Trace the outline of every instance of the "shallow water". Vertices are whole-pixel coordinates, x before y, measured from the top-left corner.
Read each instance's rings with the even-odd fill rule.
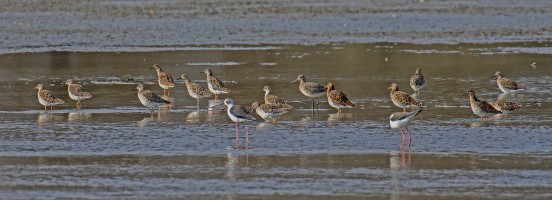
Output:
[[[91,53],[63,52],[10,54],[0,55],[0,84],[4,94],[0,98],[0,118],[2,129],[0,136],[0,193],[6,198],[165,198],[177,197],[278,199],[290,197],[309,199],[318,199],[325,195],[338,199],[370,198],[411,199],[445,198],[452,199],[517,198],[547,199],[552,197],[552,174],[551,100],[552,48],[546,43],[471,44],[451,45],[420,45],[382,43],[378,44],[353,44],[199,47],[186,50],[131,53],[113,52]],[[287,99],[296,109],[284,116],[276,123],[250,123],[249,142],[245,150],[244,129],[241,125],[239,149],[235,145],[235,128],[218,101],[202,99],[198,110],[194,99],[188,96],[181,81],[171,93],[172,106],[152,115],[140,104],[133,89],[138,81],[146,83],[146,88],[161,94],[154,70],[148,68],[155,62],[175,77],[185,73],[198,83],[205,85],[205,75],[198,73],[208,66],[233,92],[220,98],[232,97],[238,104],[248,105],[263,98],[262,87],[270,85],[274,94]],[[411,151],[400,151],[401,131],[387,128],[390,113],[402,111],[390,102],[387,87],[394,81],[402,91],[413,93],[407,82],[417,67],[423,68],[427,84],[417,97],[423,101],[425,110],[409,127],[413,140]],[[493,101],[500,93],[495,81],[490,78],[497,70],[529,87],[526,91],[508,96],[509,100],[525,105],[521,110],[480,121],[469,109],[468,97],[462,95],[469,89],[474,89],[479,99]],[[338,114],[321,98],[320,111],[312,112],[310,99],[298,92],[297,85],[285,85],[303,73],[309,81],[322,83],[333,82],[337,89],[347,94],[358,106]],[[75,102],[69,99],[61,82],[70,78],[84,84],[94,97],[84,101],[82,110],[75,110]],[[46,113],[37,100],[35,86],[40,82],[68,102]]]

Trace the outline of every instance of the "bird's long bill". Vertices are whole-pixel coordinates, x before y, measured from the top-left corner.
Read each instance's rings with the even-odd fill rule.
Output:
[[[183,78],[179,77],[175,80],[183,80],[181,79]]]
[[[468,92],[464,94],[462,95],[465,96],[469,94],[469,92]]]
[[[202,71],[200,72],[198,73],[206,73]]]
[[[299,81],[299,79],[295,79],[295,80],[287,84],[286,86],[290,85],[298,81]]]
[[[497,77],[498,76],[494,75],[489,78],[492,79],[493,79]]]

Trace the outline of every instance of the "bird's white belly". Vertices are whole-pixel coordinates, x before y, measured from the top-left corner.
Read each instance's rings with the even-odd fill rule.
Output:
[[[167,85],[161,83],[161,81],[158,81],[159,86],[164,89],[169,89],[173,87],[170,87]]]
[[[140,94],[138,94],[138,97],[140,101],[144,106],[149,107],[153,105],[153,104],[150,103],[144,95]]]
[[[215,87],[214,89],[212,84],[208,82],[207,85],[208,83],[208,88],[212,93],[216,94],[220,94],[223,93],[219,90],[216,90]]]
[[[267,119],[268,119],[278,116],[272,113],[268,113],[263,111],[262,109],[258,108],[257,107],[256,111],[258,115],[262,117],[262,118],[266,120]]]
[[[45,100],[45,99],[38,97],[39,103],[42,105],[47,106],[51,106],[56,104],[52,104]]]
[[[73,94],[69,92],[69,97],[74,100],[78,101],[87,99],[90,97],[78,96]]]
[[[344,108],[348,107],[340,104],[336,104],[329,96],[328,98],[328,102],[330,105],[331,106],[335,108],[342,109],[340,108]]]

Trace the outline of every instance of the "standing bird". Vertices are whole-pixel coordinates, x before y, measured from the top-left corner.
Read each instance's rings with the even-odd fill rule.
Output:
[[[319,104],[316,98],[322,96],[326,94],[326,90],[325,87],[317,83],[309,82],[308,83],[304,75],[299,75],[296,79],[288,84],[289,85],[298,81],[300,81],[299,88],[300,92],[304,94],[306,96],[312,98],[313,108],[314,110],[314,105],[316,101],[317,108],[316,106],[317,111],[319,107]]]
[[[255,102],[252,104],[252,108],[256,111],[256,113],[260,116],[265,120],[270,119],[275,123],[276,122],[276,118],[280,116],[289,112],[289,110],[278,106],[279,105],[269,104],[260,104],[259,102]]]
[[[470,90],[467,91],[467,93],[463,95],[469,95],[470,101],[470,106],[474,114],[479,115],[481,120],[483,120],[485,116],[486,117],[491,116],[502,113],[502,112],[494,108],[493,106],[486,102],[478,99],[477,98],[474,91],[470,89]]]
[[[235,105],[232,99],[228,98],[226,99],[225,99],[224,103],[227,107],[227,113],[230,119],[235,122],[236,134],[236,147],[238,147],[238,139],[239,135],[238,128],[238,122],[242,122],[246,123],[252,121],[257,121],[257,119],[252,116],[251,113],[246,110],[243,106],[239,105]],[[248,128],[247,124],[245,125],[246,131],[246,146],[248,143]]]
[[[285,109],[290,110],[294,108],[284,100],[280,98],[277,96],[271,94],[271,87],[267,86],[266,85],[263,89],[263,90],[265,93],[264,100],[266,105],[267,104],[271,104],[279,107]]]
[[[342,92],[337,90],[335,90],[334,86],[330,81],[326,86],[327,90],[327,94],[328,102],[331,106],[337,109],[338,113],[341,113],[341,109],[344,108],[350,108],[355,107],[355,104],[349,100],[348,99],[346,95]]]
[[[398,128],[400,129],[402,136],[402,142],[400,146],[401,150],[402,149],[405,141],[405,137],[402,128],[405,128],[408,135],[409,140],[408,147],[410,148],[412,140],[412,138],[409,132],[407,127],[409,123],[413,120],[415,116],[422,112],[422,109],[421,109],[409,112],[397,112],[392,114],[389,119],[390,121],[390,127],[395,129]]]
[[[497,83],[500,90],[505,93],[521,91],[519,90],[525,90],[526,88],[525,86],[521,85],[516,82],[506,78],[502,75],[500,71],[498,71],[490,78],[497,78]]]
[[[39,103],[44,106],[46,112],[47,110],[47,106],[50,106],[52,111],[54,106],[54,105],[63,104],[65,103],[65,101],[57,97],[52,91],[46,90],[44,88],[42,84],[39,84],[34,88],[39,90],[38,91],[37,94]]]
[[[425,85],[425,80],[423,75],[422,74],[422,70],[421,68],[417,68],[414,75],[411,77],[410,81],[410,85],[416,93],[419,93],[419,90],[422,89]]]
[[[77,109],[81,109],[81,105],[80,101],[83,100],[87,99],[92,97],[92,95],[83,88],[82,85],[78,84],[74,84],[72,80],[70,79],[69,79],[65,81],[65,84],[68,85],[68,91],[69,97],[77,102],[76,107],[77,105]]]
[[[145,106],[151,109],[149,113],[154,114],[154,108],[158,108],[162,105],[169,104],[172,102],[163,99],[156,94],[151,91],[145,89],[143,84],[138,84],[136,88],[137,91],[138,89],[138,97],[141,103]]]
[[[182,74],[177,80],[184,80],[187,90],[189,94],[192,98],[196,98],[197,102],[197,107],[199,110],[199,99],[201,98],[210,97],[214,95],[213,93],[206,89],[202,87],[198,84],[191,81],[186,74]]]
[[[422,106],[421,102],[420,102],[416,100],[408,94],[399,90],[398,85],[392,82],[391,87],[387,88],[391,90],[390,95],[390,97],[393,103],[397,106],[401,108],[403,108],[403,112],[406,112],[406,108],[410,108],[414,106]]]
[[[202,72],[199,73],[205,73],[207,77],[207,82],[209,90],[214,94],[215,98],[215,100],[218,100],[218,95],[223,93],[226,94],[230,92],[230,90],[229,89],[225,87],[224,83],[214,76],[210,68],[207,68]]]
[[[165,95],[170,95],[170,93],[169,89],[175,87],[174,81],[171,75],[163,71],[158,64],[154,64],[152,68],[155,69],[158,75],[158,83],[161,88],[163,88],[164,94]]]
[[[523,105],[514,103],[515,102],[509,102],[503,99],[497,99],[496,101],[490,102],[490,105],[497,110],[503,113],[510,113],[514,111],[523,107]]]

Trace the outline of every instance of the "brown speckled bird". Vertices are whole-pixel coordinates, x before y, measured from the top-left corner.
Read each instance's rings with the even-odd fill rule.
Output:
[[[470,101],[470,106],[474,114],[479,115],[482,121],[485,117],[491,116],[502,113],[502,112],[496,109],[490,104],[484,101],[480,100],[475,96],[475,92],[472,90],[468,90],[466,94],[463,95],[469,95]]]
[[[327,94],[328,102],[331,106],[337,109],[338,113],[341,113],[341,109],[344,108],[350,108],[355,107],[355,104],[348,99],[346,95],[342,92],[337,90],[335,90],[334,86],[330,81],[326,86],[327,90]]]
[[[263,89],[264,93],[265,91],[264,101],[265,99],[265,104],[270,104],[275,105],[281,108],[289,110],[293,109],[293,107],[284,100],[283,99],[271,94],[272,90],[271,87],[267,86],[266,85]]]
[[[150,113],[154,115],[154,108],[159,108],[159,106],[167,104],[170,104],[171,102],[164,99],[163,99],[156,94],[148,90],[146,90],[143,84],[138,84],[136,88],[138,91],[138,97],[143,106],[150,108]]]
[[[174,81],[171,75],[163,71],[158,64],[154,64],[151,68],[155,69],[158,75],[158,83],[160,87],[164,89],[164,95],[170,95],[170,93],[169,89],[175,87]]]
[[[47,110],[47,106],[50,106],[52,111],[54,106],[54,105],[63,104],[65,103],[65,101],[57,97],[52,91],[46,90],[44,88],[42,84],[39,84],[34,88],[38,90],[37,94],[38,98],[40,104],[44,106],[45,111]]]
[[[514,92],[524,90],[526,89],[526,87],[516,82],[506,78],[502,75],[500,71],[498,71],[490,78],[497,78],[497,83],[500,90],[505,93],[512,92]]]
[[[425,79],[423,75],[422,74],[422,70],[421,68],[417,68],[414,75],[411,77],[410,81],[410,85],[416,93],[419,93],[419,90],[423,88],[425,85]]]
[[[276,122],[276,118],[280,116],[289,112],[289,110],[284,108],[279,107],[278,105],[272,104],[261,104],[258,102],[253,102],[252,107],[256,112],[261,117],[266,120],[270,119],[271,120],[272,120],[274,124]]]
[[[92,95],[83,88],[82,85],[73,83],[74,82],[70,79],[69,79],[65,81],[65,84],[68,85],[68,93],[70,98],[76,101],[77,101],[76,107],[79,109],[81,108],[81,105],[80,101],[83,100],[87,99],[92,97]]]
[[[393,103],[397,106],[401,108],[403,108],[403,112],[406,112],[406,108],[411,108],[417,106],[422,106],[421,102],[420,102],[416,100],[408,94],[399,90],[398,85],[392,82],[391,87],[387,88],[391,90],[390,95],[390,97]]]
[[[177,79],[180,80],[184,80],[185,84],[189,94],[191,97],[196,99],[197,101],[197,106],[199,109],[199,99],[202,98],[211,97],[215,95],[210,91],[202,87],[198,84],[191,81],[186,74],[182,74],[180,78]]]
[[[497,99],[497,100],[490,103],[491,106],[500,111],[504,113],[510,113],[515,110],[520,109],[524,106],[523,105],[512,102],[509,102],[505,100],[501,99]]]
[[[207,77],[207,84],[209,89],[214,95],[215,99],[218,99],[218,95],[223,93],[226,94],[230,92],[230,90],[229,89],[225,87],[224,83],[214,76],[210,68],[207,68],[202,72],[199,73],[205,73]]]

